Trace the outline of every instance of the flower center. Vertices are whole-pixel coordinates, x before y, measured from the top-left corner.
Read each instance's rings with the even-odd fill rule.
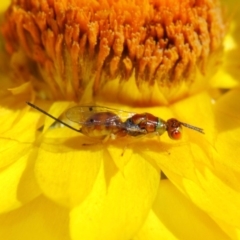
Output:
[[[8,52],[13,55],[20,52],[36,65],[34,78],[36,82],[44,81],[50,90],[49,98],[62,99],[73,99],[79,101],[87,90],[91,96],[97,98],[116,99],[124,101],[130,98],[130,102],[161,103],[165,104],[178,98],[202,88],[197,81],[206,83],[206,74],[208,67],[216,65],[216,57],[211,65],[211,57],[220,51],[224,32],[224,25],[221,19],[221,10],[216,0],[210,0],[194,1],[190,0],[150,1],[129,1],[125,0],[119,1],[49,1],[33,1],[15,0],[6,13],[6,20],[2,28]]]

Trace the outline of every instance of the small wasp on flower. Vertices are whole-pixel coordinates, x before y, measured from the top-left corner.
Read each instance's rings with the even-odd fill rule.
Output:
[[[101,138],[105,140],[111,139],[113,140],[117,138],[128,136],[134,136],[132,137],[142,136],[150,134],[162,135],[166,131],[171,139],[177,140],[181,138],[182,126],[186,127],[199,132],[204,133],[202,128],[196,127],[173,118],[169,119],[166,121],[153,115],[149,113],[134,113],[110,108],[101,106],[76,106],[71,108],[66,111],[66,117],[71,121],[78,123],[82,127],[79,129],[77,129],[51,115],[30,102],[27,102],[28,105],[34,108],[58,122],[73,130],[81,133],[89,137],[94,138]]]

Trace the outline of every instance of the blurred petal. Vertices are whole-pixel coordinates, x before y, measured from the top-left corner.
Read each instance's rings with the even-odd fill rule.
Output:
[[[30,149],[30,143],[35,141],[37,133],[36,134],[36,129],[39,125],[39,113],[29,112],[27,110],[26,104],[22,101],[29,99],[33,95],[31,85],[32,84],[26,83],[22,85],[11,90],[12,94],[8,91],[6,92],[6,96],[1,98],[0,109],[0,148],[0,168],[4,167],[19,159],[19,156],[24,156]]]
[[[161,239],[168,240],[176,240],[180,239],[176,237],[171,231],[173,229],[168,229],[153,210],[152,209],[149,213],[143,226],[137,234],[133,239],[134,240],[157,240]],[[172,211],[171,214],[169,215],[172,215]]]
[[[0,4],[0,13],[4,12],[10,4],[12,2],[9,0],[3,0],[5,1],[1,1]]]
[[[0,155],[1,153],[0,168],[1,168],[5,167],[12,163],[16,161],[22,156],[26,155],[30,149],[30,145],[28,144],[19,144],[19,142],[15,140],[7,139],[0,138]]]
[[[50,201],[42,196],[37,198],[33,201],[23,207],[13,211],[9,213],[0,215],[0,239],[11,240],[21,239],[28,240],[70,240],[68,227],[69,221],[68,214],[68,210],[60,207]]]
[[[187,198],[183,195],[167,180],[163,180],[160,185],[157,197],[153,206],[153,211],[155,215],[155,223],[157,218],[159,222],[159,226],[162,226],[163,230],[159,229],[158,233],[159,239],[183,239],[187,240],[196,239],[202,240],[203,239],[229,239],[229,238],[210,217],[198,208]],[[154,239],[158,239],[153,237],[154,238],[144,238],[149,240]],[[141,236],[141,230],[140,233]]]
[[[154,167],[139,155],[134,153],[129,162],[122,171],[117,171],[116,172],[107,183],[105,179],[105,175],[111,166],[110,160],[105,159],[105,165],[102,167],[92,191],[85,201],[80,205],[72,210],[71,215],[71,234],[74,239],[106,239],[131,239],[133,236],[143,223],[150,209],[156,194],[159,180],[159,174]],[[82,232],[78,230],[82,228]]]
[[[1,92],[0,115],[0,126],[1,124],[0,134],[0,186],[2,194],[0,196],[0,204],[1,202],[0,212],[6,212],[19,207],[39,195],[40,191],[36,182],[33,170],[33,162],[35,159],[35,154],[30,143],[35,141],[36,137],[36,131],[30,131],[30,129],[35,129],[38,125],[38,115],[32,112],[28,112],[24,101],[30,98],[34,95],[30,83],[25,83],[20,86],[7,91],[4,88]]]
[[[239,150],[240,142],[239,138],[240,128],[239,95],[240,91],[236,89],[229,92],[222,96],[216,103],[214,110],[216,118],[216,128],[218,132],[215,135],[212,154],[209,158],[213,164],[208,166],[198,165],[198,169],[196,171],[198,181],[194,183],[192,181],[184,180],[185,187],[192,200],[208,212],[225,231],[234,239],[239,235],[240,223],[239,221],[240,217],[240,197],[239,193],[240,189],[239,184],[240,177],[239,170],[239,157],[240,152]]]
[[[193,202],[207,212],[209,216],[213,218],[232,239],[236,239],[239,234],[240,225],[239,221],[240,217],[240,197],[239,192],[229,186],[227,182],[223,182],[220,178],[216,177],[211,170],[205,169],[204,173],[200,172],[197,172],[198,179],[200,183],[200,185],[190,180],[186,179],[183,180],[183,186],[185,190]],[[227,181],[227,179],[224,180]]]
[[[240,46],[239,44],[240,40],[240,23],[239,19],[240,9],[239,5],[236,1],[222,0],[225,12],[225,17],[228,24],[228,33],[225,38],[224,43],[224,53],[221,59],[218,64],[222,64],[219,70],[215,76],[211,79],[211,83],[213,87],[217,88],[221,88],[230,89],[239,86],[240,82],[239,80],[240,78],[239,64]]]
[[[100,167],[102,156],[102,151],[97,151],[93,153],[93,149],[83,148],[81,150],[75,149],[68,149],[63,147],[63,144],[58,141],[51,145],[50,143],[44,144],[44,143],[40,146],[38,155],[36,161],[36,165],[35,170],[37,179],[40,186],[45,195],[54,200],[60,203],[71,207],[83,201],[89,193],[94,183]]]
[[[57,118],[68,108],[69,108],[70,103],[68,102],[61,102],[57,101],[59,102],[54,102],[51,106],[49,110],[46,110],[48,113]],[[49,127],[53,124],[55,120],[54,120],[51,118],[45,116],[45,119],[44,128],[43,132],[47,131]],[[42,116],[42,113],[38,113],[41,114]]]
[[[239,99],[240,89],[236,89],[231,91],[230,91],[224,95],[217,101],[214,109],[217,132],[215,140],[214,146],[216,150],[214,153],[215,163],[216,168],[221,175],[230,174],[228,178],[228,184],[232,185],[239,190],[240,190],[237,183],[240,179],[240,163],[238,157],[240,154],[239,142],[240,126],[240,103]],[[233,183],[229,182],[233,180]]]
[[[157,163],[167,176],[185,195],[189,196],[194,203],[209,214],[232,238],[236,238],[238,232],[240,215],[239,174],[239,161],[238,161],[240,141],[238,135],[240,127],[239,120],[239,91],[235,90],[228,93],[217,101],[215,109],[217,119],[214,127],[214,111],[209,106],[210,98],[205,94],[201,94],[185,101],[182,101],[173,106],[171,109],[176,112],[177,116],[185,121],[183,112],[176,111],[179,109],[187,109],[188,122],[199,122],[200,126],[204,128],[206,133],[205,135],[200,135],[190,130],[188,134],[189,141],[176,144],[169,149],[169,154],[161,154],[160,158],[156,153],[152,152],[148,154],[144,153],[146,157],[154,158]],[[218,132],[214,131],[217,125]]]
[[[30,131],[28,129],[34,129],[38,128],[39,114],[32,112],[28,112],[28,108],[25,102],[30,99],[34,98],[34,94],[33,89],[31,83],[27,82],[17,87],[7,90],[3,91],[1,98],[0,109],[0,122],[1,126],[0,133],[0,138],[4,138],[15,139],[20,142],[33,142],[36,137],[36,132]]]
[[[40,191],[36,182],[33,170],[33,160],[35,159],[34,150],[31,154],[30,148],[22,155],[18,156],[12,164],[7,167],[1,169],[0,174],[0,187],[1,191],[0,198],[0,212],[5,212],[16,208],[24,204],[39,195]]]
[[[143,151],[143,155],[148,159],[154,159],[154,160],[167,176],[176,174],[182,177],[196,178],[195,173],[195,168],[198,163],[197,159],[201,156],[201,161],[205,164],[211,164],[209,157],[211,153],[212,141],[214,137],[213,124],[213,112],[209,103],[211,98],[205,93],[203,93],[177,103],[170,108],[175,116],[182,121],[204,128],[205,133],[204,135],[190,129],[184,128],[183,131],[183,139],[177,142],[173,142],[172,140],[168,140],[167,136],[163,136],[159,142],[155,141],[148,145],[149,151]],[[158,151],[158,149],[163,149],[163,151]]]

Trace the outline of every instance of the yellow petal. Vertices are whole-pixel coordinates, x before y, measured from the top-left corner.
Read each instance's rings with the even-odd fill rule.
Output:
[[[228,181],[228,179],[220,179],[213,174],[212,170],[205,168],[203,172],[197,171],[197,174],[199,182],[198,184],[188,179],[184,179],[183,182],[184,188],[187,193],[195,204],[196,204],[204,210],[205,210],[207,214],[213,218],[232,239],[237,239],[236,236],[239,236],[240,230],[240,221],[239,223],[240,215],[240,197],[239,192],[229,186],[227,182],[223,182],[223,180]]]
[[[70,102],[61,102],[57,101],[59,102],[54,102],[51,106],[49,110],[43,109],[46,111],[51,115],[55,117],[56,118],[57,118],[67,109],[68,109],[71,104]],[[45,116],[46,117],[45,119],[44,128],[43,132],[44,132],[52,125],[55,120],[52,119],[52,118]],[[38,113],[41,114],[43,113]]]
[[[100,164],[103,158],[102,153],[98,148],[95,152],[94,147],[82,147],[78,138],[70,138],[69,139],[58,138],[58,133],[63,137],[61,129],[54,129],[53,132],[56,132],[55,136],[52,140],[45,138],[39,149],[39,152],[36,161],[36,176],[43,192],[50,198],[64,205],[72,207],[82,201],[90,192],[99,170]],[[68,129],[62,129],[63,131],[72,131]]]
[[[141,229],[133,239],[134,240],[157,240],[161,239],[168,240],[177,240],[180,239],[176,237],[173,232],[170,231],[173,229],[168,229],[160,219],[158,215],[152,210],[149,213],[143,226]],[[168,214],[172,215],[172,212]]]
[[[240,133],[240,89],[236,89],[227,93],[219,99],[216,103],[215,109],[214,109],[216,125],[217,129],[217,134],[215,140],[215,145],[216,153],[215,157],[220,160],[221,163],[225,165],[239,173],[240,173],[240,163],[239,159],[240,153],[240,149],[239,147],[240,141],[239,137]],[[220,162],[217,159],[216,162]]]
[[[91,193],[83,203],[71,211],[71,231],[73,239],[84,239],[93,240],[102,239],[106,240],[119,239],[131,239],[136,232],[140,227],[144,221],[150,209],[155,197],[160,177],[158,171],[149,163],[139,155],[135,153],[132,155],[131,159],[125,167],[123,171],[116,171],[106,183],[105,170],[107,174],[112,167],[111,158],[105,158],[104,167],[102,167],[95,184]]]
[[[28,204],[18,209],[6,214],[0,215],[0,233],[1,239],[10,240],[10,239],[14,240],[18,239],[31,240],[70,240],[69,234],[68,223],[69,225],[68,211],[67,209],[59,207],[47,199],[41,196],[37,198]]]
[[[39,188],[38,188],[33,174],[33,170],[32,163],[29,159],[29,156],[26,151],[23,155],[18,155],[18,159],[14,159],[16,161],[7,167],[1,169],[0,174],[0,187],[1,191],[0,198],[0,212],[5,212],[16,208],[29,201],[39,195]]]
[[[239,18],[240,8],[237,6],[235,1],[228,1],[222,0],[222,2],[226,2],[224,5],[225,11],[225,15],[227,13],[226,18],[228,22],[228,33],[224,41],[224,53],[220,62],[221,66],[219,70],[215,76],[211,80],[212,85],[213,87],[229,89],[234,87],[239,86],[240,82],[239,65],[239,60],[238,62],[240,51],[240,45],[239,47],[240,35],[239,33],[240,29],[240,23]]]
[[[160,229],[155,229],[155,235],[152,234],[150,226],[146,229],[147,222],[143,227],[143,229],[139,233],[139,239],[182,239],[186,240],[197,239],[201,240],[204,239],[230,239],[208,215],[202,211],[198,208],[182,194],[167,180],[163,180],[160,185],[157,197],[154,203],[153,207],[154,223],[158,225]],[[142,234],[146,234],[147,238],[142,238]]]
[[[12,163],[16,161],[21,157],[28,153],[28,152],[30,149],[30,145],[28,144],[19,144],[19,142],[14,140],[0,138],[0,157],[1,155],[0,164],[0,168],[6,167],[7,166]]]
[[[39,122],[39,114],[34,113],[32,112],[28,112],[21,118],[20,119],[17,115],[13,121],[4,121],[0,121],[2,128],[2,130],[0,134],[0,138],[5,139],[12,139],[22,143],[30,143],[35,141],[36,139],[37,133],[37,129],[41,124],[41,122]],[[13,113],[14,114],[10,114],[13,119],[15,114]],[[18,113],[21,114],[24,110]]]
[[[6,139],[15,139],[20,142],[33,142],[36,137],[36,132],[31,130],[37,129],[39,125],[39,119],[38,114],[32,112],[28,112],[28,108],[25,102],[33,97],[34,95],[31,83],[24,83],[18,87],[10,89],[9,91],[4,94],[4,90],[1,95],[0,112],[0,123],[1,127],[0,132],[0,137]]]
[[[197,164],[197,160],[201,155],[201,160],[206,164],[210,164],[211,162],[209,158],[213,148],[213,140],[215,137],[214,121],[213,112],[210,101],[210,97],[205,93],[200,94],[182,101],[171,106],[172,114],[174,116],[181,121],[185,122],[204,128],[205,134],[202,134],[187,128],[183,128],[183,139],[177,142],[170,140],[169,141],[165,135],[159,142],[155,141],[148,145],[149,151],[144,151],[143,154],[147,157],[153,158],[165,173],[172,173],[174,172],[180,176],[186,176],[195,178],[194,164]],[[157,149],[165,149],[165,151],[157,151]]]
[[[3,0],[5,1],[1,1],[0,6],[0,12],[1,12],[5,11],[10,4],[12,2],[9,0]]]
[[[231,89],[235,87],[239,86],[239,82],[237,78],[233,76],[232,75],[236,73],[236,74],[238,73],[238,69],[235,70],[237,71],[231,71],[231,72],[227,71],[222,68],[214,75],[214,76],[211,80],[211,86],[215,88],[230,89]],[[239,52],[234,58],[237,59],[239,56]],[[233,67],[230,62],[229,64],[229,68]],[[230,73],[232,72],[232,74]]]
[[[210,99],[206,94],[201,94],[176,104],[170,109],[174,110],[177,116],[184,121],[194,122],[199,122],[200,126],[204,128],[206,133],[205,135],[200,135],[193,131],[186,129],[187,135],[187,139],[168,148],[168,154],[160,153],[161,157],[153,151],[148,153],[144,152],[145,156],[155,160],[162,170],[175,185],[198,206],[205,211],[233,238],[238,235],[240,214],[239,181],[239,161],[238,161],[240,140],[239,139],[240,120],[239,111],[239,90],[235,90],[228,93],[217,101],[215,111],[211,108]],[[184,120],[184,113],[188,119]],[[153,145],[152,150],[157,147]]]

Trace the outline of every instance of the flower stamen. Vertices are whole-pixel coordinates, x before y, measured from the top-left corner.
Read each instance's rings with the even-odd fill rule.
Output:
[[[79,99],[88,85],[92,84],[92,95],[104,94],[102,91],[105,86],[116,80],[121,84],[127,84],[131,85],[129,80],[133,78],[138,89],[151,92],[151,88],[156,86],[164,92],[165,88],[172,88],[186,83],[189,87],[196,81],[196,75],[199,71],[204,79],[210,62],[210,57],[221,49],[222,40],[225,31],[221,16],[221,10],[217,0],[208,0],[193,2],[188,0],[182,1],[123,1],[84,2],[72,1],[70,5],[63,1],[56,1],[32,2],[19,0],[12,3],[6,15],[6,21],[2,29],[7,42],[7,50],[12,54],[20,49],[24,50],[26,55],[38,65],[40,77],[49,85],[54,96],[58,98]],[[146,82],[150,90],[146,90]]]

